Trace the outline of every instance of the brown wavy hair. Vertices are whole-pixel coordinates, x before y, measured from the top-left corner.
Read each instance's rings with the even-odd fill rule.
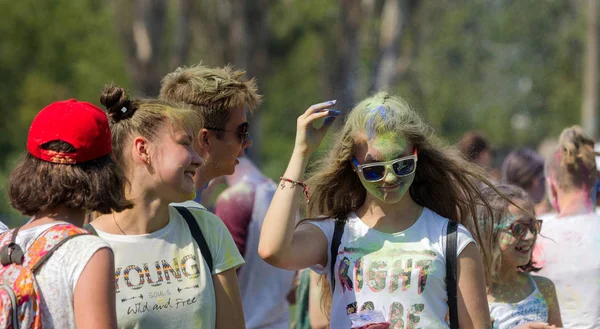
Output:
[[[312,201],[308,208],[308,214],[312,219],[324,215],[328,218],[345,221],[349,213],[354,211],[363,205],[367,193],[351,165],[351,159],[358,149],[358,143],[369,133],[378,135],[393,132],[398,133],[418,149],[418,162],[414,180],[409,190],[410,196],[420,205],[428,208],[440,215],[465,225],[480,244],[482,234],[478,226],[475,206],[479,204],[489,211],[489,216],[494,216],[492,209],[480,191],[480,184],[492,186],[481,167],[467,161],[456,147],[449,146],[434,135],[433,130],[402,98],[380,92],[362,101],[350,112],[342,129],[335,138],[329,153],[317,163],[315,172],[308,181]],[[330,308],[331,294],[328,281],[322,275],[321,280],[324,287],[323,309],[327,314]],[[483,248],[482,253],[487,256],[487,248]]]
[[[598,154],[594,150],[594,139],[587,135],[580,126],[576,125],[563,130],[559,138],[558,146],[553,154],[547,161],[545,167],[546,176],[554,178],[560,188],[566,191],[574,189],[590,189],[594,186],[597,176],[597,171],[595,158]]]
[[[11,206],[25,215],[33,216],[42,211],[51,210],[63,205],[69,208],[93,211],[105,214],[114,211],[118,212],[132,207],[132,203],[125,199],[123,186],[124,180],[121,170],[113,161],[109,155],[79,164],[57,164],[44,161],[36,158],[27,152],[23,156],[9,176],[8,191]],[[63,141],[53,141],[42,145],[42,149],[64,152],[72,152],[76,151],[72,145]]]

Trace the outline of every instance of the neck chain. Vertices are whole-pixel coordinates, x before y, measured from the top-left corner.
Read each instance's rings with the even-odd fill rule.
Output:
[[[112,217],[115,224],[121,232],[123,235],[127,235],[123,230],[118,224],[116,220],[114,212],[112,212]]]

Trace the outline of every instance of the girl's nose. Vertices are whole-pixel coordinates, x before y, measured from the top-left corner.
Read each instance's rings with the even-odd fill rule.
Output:
[[[533,234],[529,228],[527,228],[525,234],[521,239],[523,240],[527,240],[527,241],[535,239],[535,235]]]
[[[397,177],[391,168],[387,167],[386,168],[384,179],[384,182],[387,183],[392,183],[396,181],[397,179]]]

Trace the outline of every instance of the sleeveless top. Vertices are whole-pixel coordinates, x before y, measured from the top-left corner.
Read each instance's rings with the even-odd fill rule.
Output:
[[[510,329],[515,327],[520,324],[530,322],[548,322],[548,306],[542,294],[538,288],[533,278],[529,274],[529,278],[535,290],[526,298],[516,303],[489,303],[490,313],[491,317],[495,319],[493,329]]]

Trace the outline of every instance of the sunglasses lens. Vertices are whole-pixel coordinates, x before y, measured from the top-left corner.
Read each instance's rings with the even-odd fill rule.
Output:
[[[415,169],[416,163],[414,159],[406,159],[401,161],[400,161],[393,164],[393,168],[396,175],[401,176],[408,175],[412,173]]]
[[[530,227],[531,227],[531,231],[534,235],[539,233],[541,230],[541,221],[537,220],[535,220]]]
[[[367,167],[362,169],[363,177],[364,175],[365,180],[370,181],[374,181],[382,179],[385,173],[385,167],[383,166],[373,166],[371,167]]]
[[[526,227],[522,224],[518,223],[514,223],[511,228],[514,237],[522,237],[525,233]]]

